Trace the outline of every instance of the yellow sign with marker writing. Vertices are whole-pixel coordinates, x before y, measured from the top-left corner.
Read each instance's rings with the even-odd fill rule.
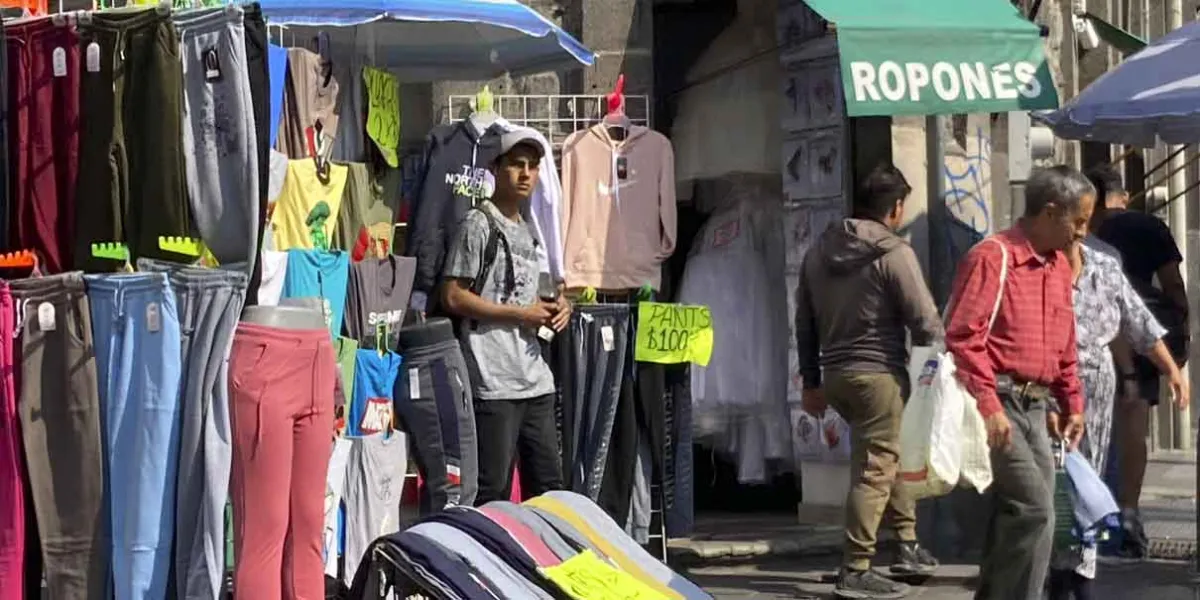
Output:
[[[400,136],[399,84],[396,77],[385,71],[371,67],[363,67],[363,76],[368,98],[366,132],[390,167],[398,167],[398,151]]]
[[[714,339],[712,314],[707,306],[673,304],[641,301],[638,305],[638,317],[635,356],[636,361],[666,364],[692,363],[706,367],[712,356]]]
[[[667,600],[666,596],[658,592],[632,575],[605,562],[588,549],[556,566],[541,569],[542,573],[562,591],[572,598],[578,600]]]

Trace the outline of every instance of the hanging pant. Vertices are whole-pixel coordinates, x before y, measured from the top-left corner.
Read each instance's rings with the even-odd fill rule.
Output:
[[[17,353],[20,420],[29,485],[29,498],[36,520],[27,520],[26,537],[27,565],[25,582],[32,598],[40,598],[43,567],[49,598],[107,599],[110,556],[102,431],[101,408],[89,305],[82,276],[78,272],[9,282],[16,309],[18,334]]]
[[[261,253],[265,231],[269,196],[270,162],[270,96],[267,56],[268,52],[268,39],[266,23],[259,2],[243,4],[246,63],[254,116],[256,149],[259,183],[257,202],[258,211],[257,234],[253,267],[247,291],[247,305],[258,305],[257,293],[262,277]]]
[[[180,438],[181,333],[175,298],[165,273],[138,273],[134,274],[90,275],[86,278],[96,345],[97,369],[102,381],[100,397],[104,411],[113,545],[112,574],[116,600],[158,600],[166,597],[170,569],[175,519],[175,498]]]
[[[78,195],[87,200],[76,205],[75,265],[90,272],[112,271],[113,261],[92,258],[90,244],[97,242],[125,242],[134,257],[178,258],[159,248],[158,236],[192,236],[186,185],[182,123],[183,79],[177,34],[170,17],[154,8],[137,7],[93,12],[88,22],[78,24],[82,47],[81,120],[88,125],[80,131]]]
[[[235,565],[233,591],[235,598],[295,600],[324,599],[322,548],[326,470],[331,454],[330,441],[334,431],[333,402],[335,379],[335,360],[329,330],[289,330],[241,322],[236,331],[230,361],[230,388],[232,406],[233,464],[231,486],[234,520]]]
[[[259,168],[256,130],[247,61],[243,10],[234,4],[221,7],[176,13],[173,19],[179,35],[184,84],[182,141],[184,149],[188,196],[201,238],[220,264],[246,262],[249,270],[256,261],[259,218]]]
[[[5,25],[8,58],[9,130],[13,155],[10,244],[13,249],[27,249],[37,251],[43,271],[59,273],[71,268],[80,124],[80,78],[83,65],[80,59],[79,37],[73,25],[55,23],[51,18]]]
[[[419,499],[420,513],[424,515],[439,511],[449,505],[473,506],[478,490],[478,462],[473,397],[469,384],[469,375],[459,343],[452,337],[424,346],[399,348],[404,359],[401,376],[397,379],[394,396],[398,415],[412,440],[412,447],[424,487]]]
[[[12,198],[10,192],[10,178],[12,174],[12,141],[9,137],[12,119],[10,111],[9,92],[10,81],[7,55],[6,28],[0,27],[0,143],[0,169],[0,248],[8,249],[9,225],[9,214]]]
[[[138,263],[138,271],[167,273],[174,291],[182,338],[182,364],[180,408],[182,415],[176,498],[174,581],[178,597],[190,600],[218,598],[224,573],[224,511],[227,499],[231,457],[228,386],[228,358],[238,317],[243,307],[247,278],[245,273],[227,270],[195,268],[142,258]]]
[[[560,373],[571,373],[570,381],[560,381],[564,429],[570,427],[570,436],[564,435],[564,444],[569,444],[569,453],[564,450],[564,457],[570,456],[571,471],[566,479],[574,490],[595,500],[599,498],[613,438],[613,428],[618,416],[620,393],[627,374],[626,354],[630,351],[629,327],[630,311],[626,305],[590,305],[578,307],[566,333],[571,350],[565,357],[560,354],[560,360],[568,363],[567,368],[559,367]],[[630,455],[628,466],[632,474],[633,460]]]
[[[21,600],[24,596],[25,511],[24,469],[15,383],[13,376],[14,367],[13,344],[14,320],[14,303],[7,284],[0,280],[0,600]]]

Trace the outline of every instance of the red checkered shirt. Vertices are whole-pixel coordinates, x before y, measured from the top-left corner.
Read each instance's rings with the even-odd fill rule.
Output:
[[[977,400],[980,411],[986,417],[1003,409],[996,391],[996,374],[1006,374],[1018,381],[1046,385],[1067,414],[1083,413],[1084,404],[1077,372],[1077,356],[1071,267],[1062,251],[1049,256],[1039,255],[1018,227],[994,235],[994,240],[978,244],[969,251],[958,267],[952,290],[955,305],[946,328],[946,346],[955,358],[958,378]],[[995,322],[989,335],[988,324],[999,288],[1002,250],[996,241],[1007,247],[1009,264],[1004,291]]]

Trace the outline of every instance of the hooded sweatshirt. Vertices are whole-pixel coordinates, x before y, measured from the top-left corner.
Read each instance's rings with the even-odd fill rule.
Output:
[[[660,288],[662,264],[674,252],[677,226],[674,155],[670,141],[663,135],[645,127],[630,126],[625,140],[613,140],[603,123],[572,134],[564,143],[562,153],[562,186],[564,197],[562,209],[565,281],[568,288],[587,287],[610,289],[638,288],[648,284],[655,289]]]
[[[921,272],[915,253],[907,242],[879,222],[852,218],[830,225],[804,257],[796,297],[796,333],[800,370],[806,388],[819,387],[821,380],[821,370],[906,373],[908,366],[906,330],[911,333],[913,345],[928,345],[942,334],[942,325],[935,305]]]
[[[489,126],[481,135],[469,119],[455,123],[434,127],[427,136],[422,172],[416,184],[412,208],[412,217],[407,233],[405,255],[417,258],[417,268],[413,289],[426,294],[433,292],[439,280],[450,244],[454,241],[461,219],[470,208],[488,197],[484,186],[485,174],[500,152],[501,127]]]

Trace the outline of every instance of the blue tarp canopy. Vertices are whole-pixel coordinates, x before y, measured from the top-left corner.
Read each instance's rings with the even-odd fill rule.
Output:
[[[1200,22],[1193,22],[1166,35],[1135,54],[1091,84],[1076,97],[1057,110],[1034,112],[1034,118],[1050,126],[1057,136],[1067,139],[1114,143],[1150,147],[1160,141],[1171,144],[1190,144],[1200,142]]]
[[[572,36],[534,10],[515,0],[260,0],[274,41],[290,45],[315,48],[314,37],[318,32],[325,32],[334,46],[351,46],[373,55],[374,65],[391,69],[407,81],[488,79],[506,73],[518,74],[564,69],[594,64],[595,55]],[[283,26],[287,29],[281,34],[274,26]]]

